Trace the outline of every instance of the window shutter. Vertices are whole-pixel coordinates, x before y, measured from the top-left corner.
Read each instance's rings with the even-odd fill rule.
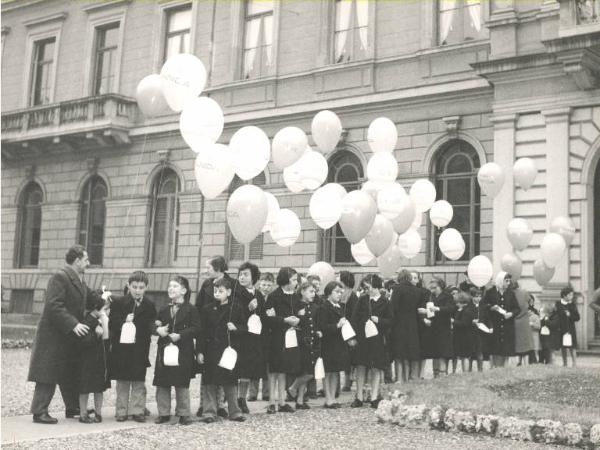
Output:
[[[261,233],[250,243],[249,256],[249,260],[259,260],[263,258],[263,233]]]

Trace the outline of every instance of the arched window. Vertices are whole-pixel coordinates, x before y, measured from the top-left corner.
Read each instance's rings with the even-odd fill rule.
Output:
[[[37,183],[32,181],[24,189],[19,202],[17,224],[17,233],[15,257],[16,267],[26,267],[37,266],[39,261],[39,255],[42,215],[41,206],[43,202],[43,193],[41,188]]]
[[[259,260],[263,259],[263,233],[260,233],[249,245],[245,245],[237,241],[231,232],[227,224],[226,241],[226,254],[229,261],[236,261]],[[252,184],[257,186],[264,187],[266,183],[266,176],[264,172],[262,172],[255,177],[247,182],[242,180],[236,175],[229,188],[229,196],[239,187],[244,184]]]
[[[103,259],[104,229],[105,225],[107,189],[105,182],[100,176],[93,176],[85,184],[80,201],[79,238],[79,244],[83,245],[87,250],[89,257],[90,264],[95,265],[102,265]]]
[[[480,163],[479,158],[474,148],[469,144],[460,140],[452,140],[441,150],[434,163],[434,174],[437,193],[437,200],[444,199],[452,205],[454,211],[453,218],[448,227],[457,229],[462,235],[465,242],[465,252],[459,261],[467,261],[478,254],[480,250],[480,218],[481,198],[480,189],[476,178]],[[448,260],[441,252],[437,243],[441,229],[436,227],[432,232],[432,259],[437,264],[444,263]]]
[[[358,157],[351,152],[346,150],[342,150],[335,153],[329,161],[329,171],[327,183],[335,182],[340,184],[349,192],[360,188],[363,175],[362,165]],[[333,264],[356,264],[351,253],[351,245],[343,233],[338,223],[334,227],[321,233],[321,254],[322,260],[327,261]]]
[[[151,222],[149,240],[150,244],[149,259],[150,266],[166,266],[171,264],[177,260],[177,255],[179,231],[179,205],[178,194],[180,190],[180,185],[178,176],[172,169],[165,167],[157,174],[153,185],[152,196]]]

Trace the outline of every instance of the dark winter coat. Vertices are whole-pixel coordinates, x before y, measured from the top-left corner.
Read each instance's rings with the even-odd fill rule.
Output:
[[[77,346],[77,336],[72,332],[76,325],[83,321],[85,309],[94,309],[102,304],[102,300],[98,294],[88,288],[71,267],[66,266],[51,277],[48,283],[45,296],[45,305],[38,326],[31,356],[28,377],[28,381],[50,384],[60,384],[76,382],[73,373],[79,373],[81,358]]]
[[[508,356],[515,356],[515,331],[514,320],[515,316],[519,314],[520,308],[512,290],[507,288],[502,295],[495,286],[485,292],[484,297],[485,303],[490,307],[488,320],[493,330],[490,341],[490,351],[491,355]],[[491,310],[494,305],[498,305],[505,310],[512,313],[512,317],[505,319],[502,315],[495,311]]]
[[[349,370],[350,366],[350,359],[348,345],[343,339],[341,329],[337,325],[339,321],[344,315],[344,309],[341,305],[335,306],[328,300],[326,300],[319,312],[319,329],[323,335],[321,343],[321,350],[325,372],[336,372]]]
[[[284,322],[285,317],[294,316],[298,317],[298,312],[303,306],[300,300],[300,295],[296,293],[290,294],[284,293],[280,286],[269,294],[266,304],[266,310],[273,308],[275,312],[275,316],[267,316],[266,321],[270,330],[270,342],[268,360],[270,373],[278,373],[297,374],[300,370],[300,358],[299,347],[289,348],[285,348],[285,334],[290,326]]]
[[[457,309],[454,316],[453,333],[453,338],[454,356],[461,358],[469,358],[478,354],[478,330],[472,321],[477,318],[477,311],[474,305],[470,304],[465,306],[461,311]]]
[[[178,366],[164,366],[164,348],[172,342],[169,336],[163,337],[159,337],[156,359],[153,385],[164,387],[189,387],[190,379],[195,377],[195,361],[196,355],[194,339],[199,335],[201,328],[201,324],[199,314],[196,308],[189,303],[182,303],[174,317],[171,316],[171,305],[168,305],[161,309],[156,319],[161,322],[162,326],[169,324],[169,333],[175,333],[180,334],[181,339],[174,343],[179,349],[179,353]]]
[[[199,313],[200,313],[207,304],[211,304],[216,302],[214,295],[214,284],[215,279],[207,278],[203,282],[199,291],[197,295],[195,305]],[[232,287],[236,281],[230,277],[226,272],[223,277],[230,280]]]
[[[86,325],[90,328],[90,332],[85,336],[78,340],[78,346],[81,356],[81,370],[79,380],[78,392],[81,394],[88,393],[96,393],[103,392],[111,386],[107,368],[107,358],[108,354],[107,349],[108,345],[108,341],[104,341],[102,336],[98,336],[95,331],[96,327],[101,324],[99,320],[90,314],[87,314],[83,322]]]
[[[267,329],[265,309],[265,301],[264,297],[260,291],[255,289],[253,294],[245,288],[241,286],[236,282],[233,292],[233,301],[238,305],[243,316],[244,327],[247,331],[247,321],[252,314],[257,314],[261,320],[262,328],[261,335],[257,335],[244,330],[240,336],[240,349],[238,369],[240,378],[258,379],[266,376],[266,363],[264,351],[264,340],[263,335]],[[257,300],[258,306],[254,311],[250,311],[248,305],[255,297]]]
[[[358,343],[354,351],[353,362],[356,365],[384,370],[389,366],[389,362],[385,347],[385,337],[393,322],[392,307],[387,299],[382,296],[376,301],[366,295],[360,297],[355,309],[352,314],[351,323],[355,331]],[[379,319],[376,325],[378,334],[369,338],[365,338],[365,323],[369,320],[371,316],[375,316]]]
[[[419,307],[427,302],[428,295],[426,291],[415,286],[408,282],[403,282],[392,287],[391,304],[392,308],[393,322],[390,336],[393,359],[411,360],[415,361],[420,359],[421,355],[419,335],[419,316],[417,311]]]
[[[451,358],[454,356],[453,343],[452,324],[451,320],[456,310],[456,305],[451,295],[443,291],[438,297],[431,296],[431,300],[435,306],[440,308],[431,319],[431,336],[433,348],[432,349],[433,353],[432,357],[437,358]]]
[[[557,348],[562,348],[562,336],[567,333],[570,333],[572,337],[572,348],[577,348],[577,342],[575,322],[580,321],[580,316],[577,307],[573,301],[565,305],[560,300],[555,303],[555,312],[557,316],[557,320],[558,324],[557,329],[558,333],[558,344]],[[569,312],[569,316],[567,316],[567,311]]]
[[[223,305],[219,303],[207,304],[202,311],[202,331],[198,346],[198,353],[204,354],[204,366],[203,383],[207,385],[236,385],[239,377],[240,367],[244,360],[242,342],[247,337],[247,329],[245,316],[242,310],[242,305],[238,302],[234,302],[230,299],[228,303]],[[237,353],[236,365],[232,371],[218,366],[224,351],[230,345]],[[238,330],[228,332],[227,322],[232,322]]]
[[[109,359],[109,373],[112,380],[145,381],[147,368],[150,367],[149,352],[152,333],[155,329],[156,309],[153,303],[146,298],[142,298],[138,306],[130,294],[118,298],[114,297],[111,306],[109,326],[111,347]],[[136,328],[135,344],[120,344],[121,328],[130,312],[134,314],[133,324]]]
[[[321,354],[321,340],[318,334],[318,317],[321,306],[312,302],[313,303],[304,304],[299,313],[300,322],[298,328],[298,334],[300,350],[300,373],[306,375],[314,375],[314,366],[317,359]]]

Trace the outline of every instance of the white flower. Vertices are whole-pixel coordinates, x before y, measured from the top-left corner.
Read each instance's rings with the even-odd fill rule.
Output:
[[[566,437],[567,444],[572,445],[579,445],[583,439],[583,431],[581,425],[577,423],[569,423],[564,426],[564,430]]]
[[[590,434],[590,440],[592,443],[596,445],[600,445],[600,424],[595,424],[595,425],[591,427]]]

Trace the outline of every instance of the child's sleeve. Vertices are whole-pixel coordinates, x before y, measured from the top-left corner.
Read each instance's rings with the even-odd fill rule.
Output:
[[[339,332],[337,326],[337,322],[330,323],[328,319],[329,319],[330,315],[326,309],[322,308],[319,315],[319,328],[322,332],[324,336],[327,335],[329,336],[334,335]]]
[[[382,309],[381,313],[378,317],[378,322],[377,326],[382,330],[387,330],[392,327],[393,317],[393,311],[392,307],[391,302],[386,302],[386,306]]]
[[[439,315],[444,316],[453,316],[457,308],[452,298],[446,298],[443,303],[439,305],[440,311],[439,310]]]
[[[577,306],[575,303],[571,303],[571,317],[570,317],[573,322],[576,322],[580,320],[580,317]],[[575,301],[574,299],[573,302]]]
[[[278,310],[275,306],[275,299],[270,296],[265,307],[267,310],[273,308],[275,311],[275,315],[271,316],[267,315],[266,320],[271,329],[284,329],[288,327],[284,321],[284,317],[280,316]]]
[[[190,340],[195,338],[198,334],[200,332],[201,326],[200,316],[197,308],[193,307],[189,309],[190,311],[190,319],[189,326],[180,332],[181,340]]]

